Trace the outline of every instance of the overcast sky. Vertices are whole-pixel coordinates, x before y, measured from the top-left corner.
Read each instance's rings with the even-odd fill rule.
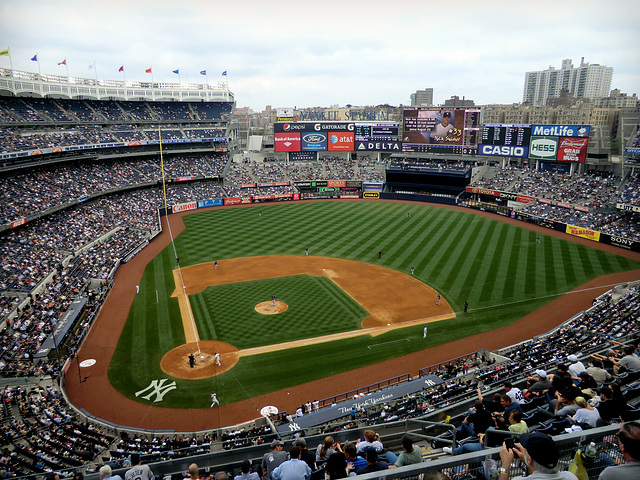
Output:
[[[37,52],[42,73],[66,75],[65,67],[57,64],[66,58],[70,76],[95,77],[88,65],[95,64],[99,78],[121,80],[124,75],[117,70],[124,64],[126,80],[151,80],[145,69],[153,67],[153,81],[178,81],[172,70],[179,69],[181,82],[205,82],[201,70],[206,70],[209,83],[227,80],[239,106],[249,106],[258,111],[269,105],[276,107],[347,105],[408,104],[410,93],[432,86],[436,105],[455,95],[474,100],[477,104],[522,102],[524,72],[561,66],[562,59],[571,58],[577,67],[582,56],[586,62],[614,67],[612,86],[629,94],[640,93],[640,0],[524,1],[451,0],[447,1],[324,0],[320,2],[300,0],[240,0],[224,2],[213,0],[108,0],[102,1],[0,0],[0,50],[9,47],[14,69],[38,72],[38,64],[30,60]],[[9,58],[0,56],[0,66],[9,68]]]

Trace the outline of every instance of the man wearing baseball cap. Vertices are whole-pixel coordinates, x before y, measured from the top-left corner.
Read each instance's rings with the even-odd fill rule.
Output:
[[[270,477],[274,469],[287,460],[288,454],[283,450],[284,446],[283,442],[277,439],[276,439],[271,442],[272,451],[265,454],[263,458],[262,463],[263,476],[265,479]]]
[[[526,464],[529,474],[527,477],[517,477],[512,480],[534,479],[555,480],[577,480],[577,478],[573,473],[566,471],[558,471],[557,465],[560,457],[560,452],[558,447],[551,437],[545,434],[535,432],[533,433],[525,433],[519,437],[520,444],[515,444],[513,449],[508,448],[504,442],[500,454],[502,466],[499,470],[499,475],[498,480],[510,480],[509,470],[514,458],[517,458]]]

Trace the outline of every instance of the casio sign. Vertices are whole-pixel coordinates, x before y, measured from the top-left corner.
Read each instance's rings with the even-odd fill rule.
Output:
[[[480,154],[483,155],[496,155],[501,156],[522,157],[526,156],[524,147],[502,146],[485,145],[481,145]]]
[[[533,153],[539,156],[552,158],[556,156],[557,142],[550,139],[543,139],[535,139],[531,141],[530,148]]]

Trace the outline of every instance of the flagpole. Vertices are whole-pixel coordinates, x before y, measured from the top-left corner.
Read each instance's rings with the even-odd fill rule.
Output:
[[[151,81],[152,95],[152,99],[155,100],[155,90],[153,80],[153,71],[151,66],[151,76],[152,80]]]
[[[98,79],[97,70],[97,66],[94,58],[94,67],[95,75],[96,87],[98,84]]]
[[[181,82],[181,76],[178,68],[179,88],[179,93],[180,101],[182,101],[182,97]]]
[[[15,94],[15,81],[13,68],[12,59],[10,51],[10,50],[9,46],[7,49],[8,51],[8,55],[10,63],[11,76],[12,80],[12,86],[14,94]]]

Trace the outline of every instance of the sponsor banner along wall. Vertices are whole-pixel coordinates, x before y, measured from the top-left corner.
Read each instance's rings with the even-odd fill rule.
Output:
[[[588,239],[594,241],[599,241],[600,237],[600,232],[599,232],[582,227],[566,224],[566,233],[576,236]]]

